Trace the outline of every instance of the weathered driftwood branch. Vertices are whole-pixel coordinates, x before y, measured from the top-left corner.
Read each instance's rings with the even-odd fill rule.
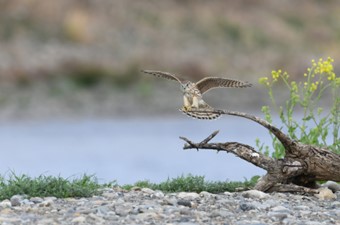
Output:
[[[285,157],[282,159],[275,159],[268,157],[261,153],[256,151],[253,147],[243,144],[235,142],[217,143],[209,143],[210,140],[218,134],[217,130],[201,142],[195,143],[184,137],[179,137],[186,142],[183,149],[204,149],[222,151],[234,154],[239,157],[257,166],[266,170],[267,174],[261,178],[255,187],[255,189],[268,192],[275,191],[310,192],[315,192],[312,188],[316,186],[315,181],[322,180],[331,180],[340,182],[340,155],[332,152],[324,148],[303,144],[290,138],[280,130],[261,118],[246,113],[221,110],[215,110],[213,113],[232,115],[246,118],[254,121],[265,127],[279,139],[285,148]]]
[[[255,151],[252,147],[247,145],[235,142],[217,143],[207,143],[206,140],[209,139],[208,141],[214,137],[218,132],[219,131],[216,131],[207,138],[201,142],[196,144],[191,142],[191,141],[184,137],[179,137],[183,140],[187,142],[184,147],[183,149],[185,150],[194,148],[197,149],[202,149],[222,151],[235,154],[237,156],[257,166],[266,170],[267,170],[269,165],[270,165],[275,162],[274,161],[273,159]]]

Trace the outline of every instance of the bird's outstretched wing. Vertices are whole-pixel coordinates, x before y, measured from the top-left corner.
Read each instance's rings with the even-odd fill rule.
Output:
[[[177,82],[182,83],[182,79],[178,78],[176,75],[166,72],[158,71],[146,70],[142,70],[142,72],[153,75],[160,78],[164,78],[170,80],[179,81]]]
[[[250,87],[253,85],[249,83],[237,80],[229,79],[225,78],[213,77],[206,77],[195,84],[200,91],[202,95],[204,93],[211,89],[216,88],[221,88],[232,87],[239,88]]]

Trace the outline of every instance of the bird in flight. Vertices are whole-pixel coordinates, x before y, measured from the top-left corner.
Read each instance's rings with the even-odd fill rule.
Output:
[[[249,87],[253,86],[250,83],[231,79],[215,77],[206,77],[195,83],[187,80],[182,79],[175,75],[167,72],[147,70],[142,70],[142,72],[158,77],[167,79],[179,82],[181,89],[183,93],[183,101],[185,105],[179,110],[191,117],[199,119],[216,119],[222,115],[218,113],[214,113],[214,108],[210,106],[202,99],[202,95],[208,91],[215,88],[224,88],[229,87],[240,88]]]

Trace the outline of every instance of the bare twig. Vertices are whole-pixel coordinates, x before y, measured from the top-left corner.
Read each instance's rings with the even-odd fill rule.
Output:
[[[194,149],[192,148],[199,149],[211,150],[224,151],[228,153],[231,153],[257,166],[266,170],[271,167],[274,162],[272,158],[266,156],[260,153],[255,150],[251,146],[243,144],[237,142],[215,143],[208,143],[211,139],[217,135],[218,131],[216,131],[199,143],[194,143],[188,139],[184,137],[179,138],[183,140],[188,144],[185,144],[183,148],[184,150],[189,149]]]
[[[200,144],[206,144],[212,139],[219,133],[219,130],[214,131],[211,135],[210,135],[202,141],[201,140]]]
[[[198,150],[198,148],[197,144],[196,144],[192,142],[188,139],[184,137],[180,137],[182,136],[178,137],[186,142],[186,143],[184,147],[184,149],[189,148],[196,148],[194,149]]]

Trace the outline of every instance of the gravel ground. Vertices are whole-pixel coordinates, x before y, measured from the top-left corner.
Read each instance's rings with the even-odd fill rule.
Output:
[[[206,224],[280,224],[305,224],[310,225],[325,224],[340,224],[340,194],[338,190],[331,200],[324,200],[319,197],[277,193],[267,194],[255,190],[233,193],[212,194],[207,192],[195,193],[182,192],[178,193],[165,193],[145,188],[128,191],[117,189],[105,188],[101,195],[88,198],[74,198],[58,199],[54,197],[41,198],[37,197],[29,198],[17,195],[8,200],[0,201],[0,224],[179,224],[183,225]]]

